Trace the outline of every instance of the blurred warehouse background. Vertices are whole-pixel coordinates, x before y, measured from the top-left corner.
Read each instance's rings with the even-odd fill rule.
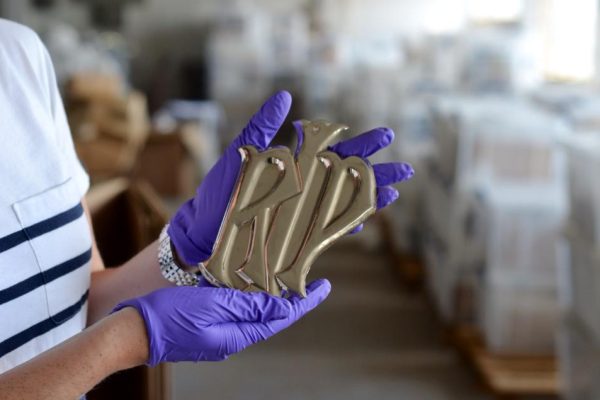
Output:
[[[392,127],[397,140],[378,159],[410,161],[417,173],[412,180],[399,186],[400,200],[368,224],[364,233],[344,239],[320,259],[312,274],[331,278],[334,288],[331,299],[296,327],[221,364],[185,364],[113,378],[110,398],[183,399],[209,398],[236,399],[306,398],[321,399],[466,399],[533,398],[600,399],[600,45],[599,0],[87,0],[0,0],[0,15],[36,29],[51,53],[77,149],[94,183],[91,195],[100,246],[108,264],[117,265],[154,237],[165,217],[190,195],[227,144],[266,98],[277,89],[288,89],[295,99],[290,118],[323,118],[348,124],[354,134],[379,126]],[[291,146],[295,138],[288,122],[277,140]]]

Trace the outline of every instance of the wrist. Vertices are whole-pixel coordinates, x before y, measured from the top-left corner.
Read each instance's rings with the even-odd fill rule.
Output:
[[[126,307],[108,316],[102,321],[104,333],[105,342],[103,347],[113,349],[114,358],[113,361],[113,372],[134,367],[146,363],[149,357],[149,343],[146,329],[144,321],[135,308],[131,307]]]

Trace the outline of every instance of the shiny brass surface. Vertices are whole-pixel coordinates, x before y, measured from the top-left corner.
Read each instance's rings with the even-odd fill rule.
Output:
[[[353,229],[376,211],[376,186],[372,168],[359,157],[342,158],[327,149],[347,127],[324,121],[311,121],[303,120],[304,136],[301,148],[295,158],[289,148],[272,148],[260,153],[253,146],[245,146],[239,149],[242,160],[242,166],[215,244],[212,256],[198,267],[205,278],[214,284],[250,291],[265,291],[275,295],[281,295],[281,289],[290,290],[305,296],[306,277],[314,260],[336,240]]]

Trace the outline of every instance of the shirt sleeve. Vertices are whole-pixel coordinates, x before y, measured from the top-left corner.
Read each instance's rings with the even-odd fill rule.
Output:
[[[89,176],[83,167],[76,153],[66,115],[63,103],[59,90],[53,65],[50,57],[45,47],[40,41],[42,48],[46,81],[48,85],[49,104],[55,128],[59,150],[64,158],[65,161],[81,197],[85,195],[89,188],[90,184]]]

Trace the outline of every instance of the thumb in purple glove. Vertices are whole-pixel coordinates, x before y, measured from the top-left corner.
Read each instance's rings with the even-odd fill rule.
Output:
[[[214,244],[241,166],[241,159],[237,149],[246,145],[252,145],[261,151],[267,148],[283,123],[291,107],[291,95],[285,91],[280,91],[267,100],[260,109],[252,118],[240,134],[228,147],[220,159],[207,174],[204,180],[197,190],[196,196],[181,206],[170,223],[168,233],[180,257],[189,265],[195,265],[209,258],[212,252]]]
[[[232,289],[208,287],[173,287],[157,290],[145,296],[128,300],[117,305],[113,312],[129,306],[135,308],[144,319],[149,345],[149,358],[146,364],[153,366],[161,362],[198,361],[218,361],[223,360],[253,344],[266,339],[288,327],[325,300],[332,288],[327,280],[317,280],[307,286],[307,297],[303,298],[294,295],[288,299],[281,298],[262,293],[247,293]]]

